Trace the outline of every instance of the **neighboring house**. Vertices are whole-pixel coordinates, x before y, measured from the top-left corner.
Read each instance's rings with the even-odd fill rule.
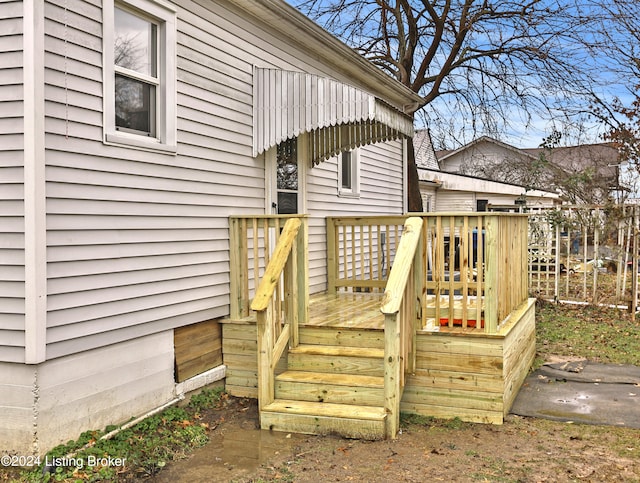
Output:
[[[190,0],[175,2],[155,0],[40,2],[26,0],[0,3],[0,259],[0,448],[20,454],[41,453],[87,429],[124,421],[178,398],[190,379],[173,374],[182,341],[203,337],[219,352],[208,364],[214,371],[221,364],[218,319],[229,315],[229,263],[229,214],[308,213],[310,293],[327,288],[325,216],[347,214],[403,214],[406,210],[406,138],[413,135],[412,119],[403,114],[403,106],[414,104],[419,98],[281,0]],[[224,376],[224,371],[210,373],[206,381]]]
[[[570,188],[561,187],[564,198],[571,202],[600,203],[604,202],[608,199],[616,199],[621,187],[619,152],[613,143],[600,143],[565,147],[522,149],[526,152],[536,157],[545,159],[548,164],[548,169],[551,174],[550,181],[559,185],[568,177],[576,177],[577,183],[563,183]],[[575,191],[569,187],[578,186]],[[581,177],[585,177],[583,182]]]
[[[520,149],[489,137],[483,136],[456,150],[436,152],[441,171],[463,174],[524,186],[533,189],[550,189],[559,192],[563,200],[571,202],[584,202],[588,203],[603,202],[621,188],[618,181],[618,150],[609,143],[565,147]]]
[[[535,207],[552,206],[560,201],[558,194],[541,190],[532,189],[518,184],[495,181],[486,178],[464,174],[465,168],[470,160],[477,161],[481,158],[498,164],[506,156],[513,160],[530,157],[507,145],[486,139],[469,146],[469,150],[448,152],[438,160],[427,129],[415,131],[414,143],[424,211],[442,212],[447,211],[485,211],[489,209],[507,210],[511,207]]]
[[[490,167],[502,176],[501,180],[507,182],[515,182],[516,178],[509,178],[509,171],[513,171],[513,165],[528,165],[537,160],[537,156],[522,151],[512,146],[488,137],[484,136],[456,150],[435,152],[441,170],[446,172],[472,175],[485,177]]]

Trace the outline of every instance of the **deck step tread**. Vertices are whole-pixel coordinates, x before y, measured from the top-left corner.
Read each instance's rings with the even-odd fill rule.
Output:
[[[255,313],[248,316],[239,318],[233,318],[229,317],[218,319],[217,322],[225,324],[252,325],[257,323],[257,317]]]
[[[304,383],[327,384],[346,386],[350,386],[379,388],[384,387],[384,377],[377,376],[331,373],[324,373],[305,371],[286,371],[276,376],[276,380],[279,381]]]
[[[298,347],[290,349],[290,353],[296,354],[307,355],[345,356],[357,357],[384,358],[384,349],[378,348],[357,347],[345,346],[321,345],[299,345]]]
[[[278,399],[264,407],[261,411],[268,412],[272,412],[334,418],[355,419],[377,421],[383,421],[386,417],[386,410],[382,407],[362,406],[343,404],[300,401]]]

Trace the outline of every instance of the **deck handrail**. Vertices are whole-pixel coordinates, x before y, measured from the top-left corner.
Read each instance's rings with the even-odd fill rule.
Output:
[[[415,340],[416,334],[421,294],[417,293],[416,288],[423,286],[415,282],[422,279],[422,265],[421,232],[423,221],[420,217],[411,217],[406,220],[391,270],[387,282],[380,311],[385,315],[384,330],[385,345],[384,352],[384,398],[387,415],[386,431],[387,437],[395,438],[399,428],[400,403],[405,382],[405,374],[415,370]]]
[[[256,312],[265,310],[270,302],[275,288],[283,271],[293,247],[293,243],[295,239],[301,224],[300,219],[289,219],[285,224],[279,240],[268,265],[257,289],[250,308]]]
[[[306,231],[304,222],[298,218],[290,218],[285,223],[274,250],[266,267],[250,306],[251,310],[256,311],[258,354],[258,400],[260,409],[274,401],[274,371],[285,350],[298,345],[298,324],[308,306],[308,300],[306,256]]]

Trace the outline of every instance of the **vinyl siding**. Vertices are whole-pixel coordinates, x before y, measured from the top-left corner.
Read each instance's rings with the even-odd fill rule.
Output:
[[[511,195],[492,194],[488,194],[476,193],[476,199],[487,199],[489,204],[498,205],[515,205],[515,201],[518,197]]]
[[[426,212],[431,212],[435,211],[436,207],[437,191],[435,187],[431,186],[427,187],[428,186],[421,186],[420,189],[423,206],[423,210]]]
[[[438,191],[435,203],[435,211],[442,212],[471,212],[476,211],[476,200],[473,192],[457,191],[443,191]]]
[[[220,52],[232,52],[236,43],[229,37],[215,38],[215,29],[199,15],[185,10],[179,11],[177,56],[178,74],[178,155],[162,154],[102,144],[102,13],[99,2],[70,1],[67,11],[50,2],[46,9],[46,103],[48,283],[47,358],[55,358],[228,314],[228,214],[240,212],[261,212],[264,208],[264,167],[251,158],[252,100],[251,69],[238,48],[236,57],[224,53],[226,67],[220,61]]]
[[[325,217],[331,216],[403,214],[403,186],[402,143],[397,141],[370,145],[360,149],[360,196],[356,198],[338,196],[338,157],[331,158],[310,170],[307,187],[309,222],[309,250],[310,294],[326,290],[326,224]]]
[[[46,101],[48,300],[47,358],[57,357],[229,314],[229,268],[228,215],[238,213],[259,213],[264,211],[264,162],[251,158],[252,108],[252,55],[259,56],[263,42],[243,33],[240,37],[254,40],[255,45],[239,40],[236,26],[225,18],[234,16],[211,3],[212,12],[195,4],[185,3],[178,9],[177,62],[178,155],[160,154],[102,144],[102,32],[100,2],[69,1],[67,11],[53,3],[46,5]]]
[[[102,9],[100,0],[69,0],[63,4],[50,0],[44,5],[44,28],[46,189],[47,303],[46,359],[57,358],[229,315],[229,214],[263,213],[265,204],[264,157],[252,158],[253,65],[306,71],[348,82],[344,75],[334,71],[282,40],[266,25],[255,25],[221,1],[181,2],[177,9],[177,153],[160,153],[103,143],[103,78]],[[6,118],[22,116],[21,91],[12,84],[19,76],[21,18],[8,22],[9,15],[0,15],[0,64],[0,134],[5,152],[0,151],[2,238],[0,242],[0,260],[9,275],[0,285],[2,319],[0,323],[0,360],[24,360],[24,254],[21,153],[22,127]],[[312,217],[311,248],[312,291],[324,286],[326,246],[324,217],[331,214],[402,213],[402,144],[396,141],[368,147],[361,156],[361,198],[337,198],[337,160],[325,162],[310,172],[308,207]],[[21,12],[12,2],[4,2],[0,9]]]
[[[22,85],[23,69],[23,37],[22,2],[9,2],[0,2],[0,272],[2,276],[0,283],[0,361],[21,362],[24,358],[25,291],[24,220],[24,164],[22,147],[23,143],[23,100],[24,90]]]
[[[448,172],[460,172],[461,168],[466,168],[468,174],[470,169],[468,168],[488,163],[507,162],[514,163],[515,161],[530,162],[530,156],[523,152],[517,152],[517,148],[509,149],[493,142],[481,141],[463,149],[440,162],[440,170]]]
[[[441,190],[437,192],[436,201],[436,211],[444,212],[461,211],[465,212],[470,211],[476,211],[477,205],[477,200],[487,200],[489,204],[500,205],[515,205],[515,200],[519,197],[515,195],[504,195],[492,193],[488,193],[465,191],[447,191]]]

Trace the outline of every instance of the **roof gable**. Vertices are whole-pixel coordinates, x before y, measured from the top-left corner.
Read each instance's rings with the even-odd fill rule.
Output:
[[[533,159],[537,159],[537,156],[524,150],[515,147],[511,145],[487,136],[483,136],[455,150],[439,151],[436,153],[439,162],[447,161],[447,159],[483,144],[489,144],[494,145],[499,148],[522,156],[524,155]]]
[[[427,129],[420,129],[415,131],[413,142],[416,166],[420,168],[439,170],[439,165],[435,150],[434,150],[429,130]]]

